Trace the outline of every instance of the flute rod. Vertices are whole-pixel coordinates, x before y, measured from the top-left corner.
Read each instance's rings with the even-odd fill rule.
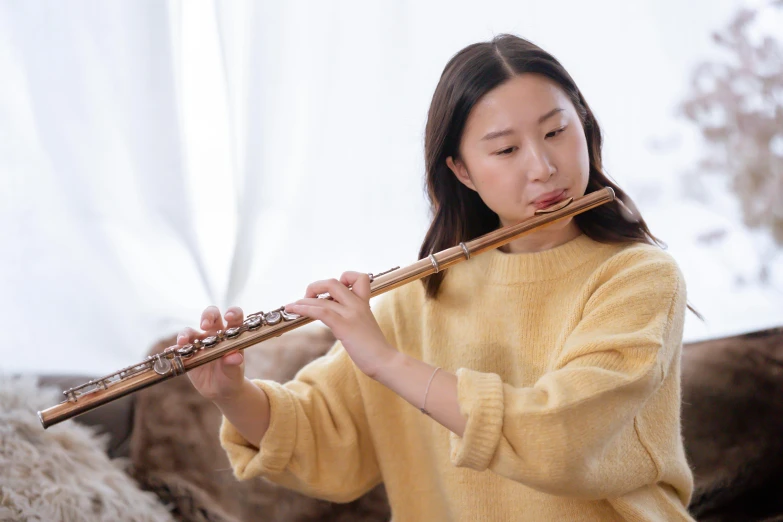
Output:
[[[234,351],[239,351],[312,322],[310,318],[287,314],[282,307],[271,312],[250,314],[241,327],[231,328],[183,347],[173,346],[137,364],[62,392],[66,398],[63,402],[37,413],[44,429],[137,391],[182,374]],[[501,228],[471,240],[430,255],[404,268],[395,268],[371,277],[371,298],[445,269],[489,250],[498,248],[530,232],[587,211],[614,200],[615,195],[610,186],[575,199],[570,198],[544,209],[537,210],[535,215],[517,224]]]

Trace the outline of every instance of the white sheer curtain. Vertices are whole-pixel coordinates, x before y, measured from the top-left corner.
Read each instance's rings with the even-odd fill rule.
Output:
[[[781,287],[733,287],[735,273],[753,267],[753,242],[740,225],[736,210],[707,207],[683,198],[677,180],[698,149],[692,134],[672,112],[684,90],[690,65],[710,52],[709,31],[725,23],[740,0],[630,3],[621,1],[548,3],[535,1],[339,2],[258,2],[225,0],[74,2],[0,0],[0,265],[1,369],[17,371],[104,373],[138,360],[153,341],[195,322],[203,306],[238,304],[249,310],[268,309],[299,298],[308,283],[349,269],[376,272],[413,261],[428,221],[422,189],[424,121],[430,97],[446,60],[463,46],[507,31],[530,38],[560,58],[580,85],[606,132],[605,158],[610,173],[637,198],[654,232],[669,242],[688,279],[693,302],[711,321],[706,326],[689,319],[686,337],[714,336],[783,323]],[[749,246],[745,265],[737,267],[726,254],[694,246],[696,236],[710,230],[717,218],[727,220],[739,243]],[[683,144],[665,155],[648,144],[675,135]]]
[[[150,1],[101,3],[9,2],[0,3],[0,112],[0,171],[4,181],[2,216],[3,267],[0,273],[3,326],[8,336],[2,347],[3,367],[48,371],[96,371],[140,355],[144,345],[171,327],[171,314],[191,314],[215,293],[199,247],[182,146],[181,103],[176,83],[171,20],[164,4]]]

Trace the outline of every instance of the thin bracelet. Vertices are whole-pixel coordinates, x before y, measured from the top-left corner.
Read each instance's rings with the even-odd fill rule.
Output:
[[[436,373],[442,368],[436,367],[431,376],[427,385],[422,403],[420,410],[422,414],[430,415],[429,411],[425,409],[427,396],[432,382],[434,378]]]

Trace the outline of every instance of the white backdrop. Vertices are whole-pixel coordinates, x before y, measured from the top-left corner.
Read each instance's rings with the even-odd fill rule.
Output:
[[[166,3],[155,0],[81,1],[0,0],[0,315],[0,369],[15,371],[105,373],[137,361],[155,340],[195,321],[206,304],[238,304],[250,311],[273,308],[299,298],[309,282],[353,270],[377,272],[414,261],[428,220],[423,190],[423,130],[428,104],[441,70],[452,55],[467,44],[507,31],[532,39],[559,58],[579,84],[605,130],[607,171],[635,197],[654,233],[668,242],[687,277],[691,302],[708,318],[705,325],[688,316],[685,339],[712,337],[783,324],[783,256],[774,260],[772,284],[760,285],[754,279],[765,237],[743,229],[736,204],[719,185],[711,202],[690,200],[681,189],[682,174],[693,167],[701,149],[696,132],[675,115],[675,107],[686,91],[691,66],[715,54],[708,34],[726,23],[743,0],[655,1],[421,1],[261,2],[193,0]],[[730,231],[727,240],[715,246],[700,245],[695,238],[722,228]]]

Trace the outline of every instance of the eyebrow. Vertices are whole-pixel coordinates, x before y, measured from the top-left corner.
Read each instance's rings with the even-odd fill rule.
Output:
[[[562,108],[555,108],[545,114],[538,119],[538,124],[542,123],[553,116],[559,113],[559,112],[563,112],[565,110]]]
[[[495,139],[501,137],[506,136],[513,133],[513,130],[509,128],[498,131],[494,131],[487,134],[480,141],[486,141]],[[562,108],[555,108],[543,115],[537,120],[539,125],[553,116],[565,110]]]

